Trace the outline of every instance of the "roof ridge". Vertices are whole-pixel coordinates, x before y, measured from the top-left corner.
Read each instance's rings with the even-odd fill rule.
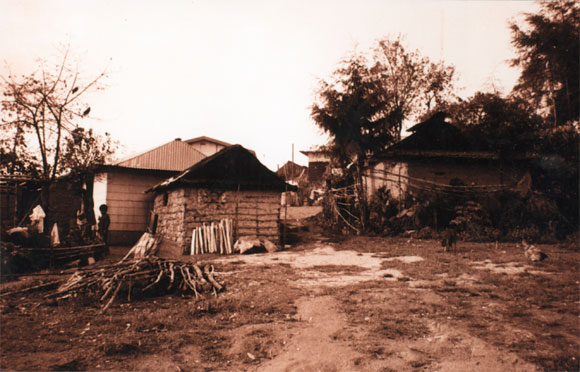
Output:
[[[183,141],[183,142],[188,144],[189,146],[193,142],[204,140],[213,142],[227,147],[232,146],[232,144],[222,141],[216,139],[211,137],[205,136],[201,136],[193,138]]]

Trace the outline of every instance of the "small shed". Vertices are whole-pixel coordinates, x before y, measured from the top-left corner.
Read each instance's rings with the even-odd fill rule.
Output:
[[[148,190],[155,193],[153,210],[158,216],[157,232],[163,235],[164,241],[175,245],[184,253],[191,244],[191,237],[194,228],[228,219],[232,220],[234,240],[241,236],[252,235],[268,239],[276,243],[280,242],[280,205],[281,193],[288,190],[297,190],[294,186],[289,185],[283,180],[263,165],[251,152],[239,145],[234,145],[224,149],[192,166],[176,176],[170,178]]]

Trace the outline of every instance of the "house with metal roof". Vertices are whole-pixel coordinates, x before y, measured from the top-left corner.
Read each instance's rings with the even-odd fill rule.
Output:
[[[170,142],[112,165],[104,165],[95,176],[93,195],[96,216],[100,214],[98,209],[101,204],[106,204],[111,221],[109,229],[109,244],[133,244],[146,229],[153,204],[153,195],[144,193],[148,188],[190,167],[205,158],[205,154],[178,138]]]
[[[205,136],[200,136],[188,140],[182,141],[207,156],[210,156],[228,147],[232,146],[232,144],[209,137]],[[255,151],[248,149],[248,151],[254,155],[256,155]]]
[[[184,142],[205,155],[206,156],[210,156],[214,154],[227,147],[232,146],[229,143],[212,138],[205,136],[202,136],[194,138],[184,141]]]

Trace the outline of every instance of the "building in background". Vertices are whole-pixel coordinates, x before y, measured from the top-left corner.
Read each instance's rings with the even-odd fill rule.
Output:
[[[308,167],[297,164],[291,161],[288,161],[281,167],[276,171],[277,175],[286,181],[297,186],[302,180],[306,180],[308,176]]]
[[[414,126],[409,129],[413,134],[388,148],[385,153],[378,155],[371,159],[365,173],[365,185],[369,197],[381,187],[385,187],[393,197],[400,198],[407,194],[456,186],[463,187],[467,190],[492,191],[515,187],[518,183],[529,171],[530,155],[517,153],[507,156],[491,148],[480,139],[467,137],[456,127],[445,121],[443,117],[436,116]]]
[[[153,195],[144,192],[154,185],[188,168],[206,157],[206,155],[187,143],[178,139],[115,164],[102,166],[95,177],[93,194],[95,213],[98,219],[100,204],[107,204],[111,222],[109,229],[109,244],[133,244],[147,228],[151,211],[153,206]]]
[[[231,146],[231,144],[219,140],[204,136],[194,138],[184,141],[184,142],[192,147],[206,156],[210,156],[218,152],[227,147]]]
[[[323,176],[327,169],[330,164],[331,155],[329,151],[323,148],[320,147],[309,150],[304,150],[300,152],[308,157],[308,178],[311,185],[321,185],[324,181]]]

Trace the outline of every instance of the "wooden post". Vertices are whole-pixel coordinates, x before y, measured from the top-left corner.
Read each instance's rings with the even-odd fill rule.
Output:
[[[399,195],[399,213],[401,212],[402,208],[402,195],[401,176],[401,167],[399,163],[398,175],[398,179]]]
[[[288,191],[287,182],[285,184],[285,196],[286,194],[284,209],[284,219],[282,235],[282,249],[284,249],[286,244],[287,234],[287,223],[288,195],[287,196]]]
[[[255,208],[256,226],[256,236],[260,237],[260,225],[259,216],[260,212],[259,209],[258,200],[256,197],[255,202]]]
[[[240,188],[240,184],[238,184],[236,196],[236,200],[235,219],[235,234],[234,241],[239,238],[239,198]]]
[[[19,191],[18,182],[15,182],[14,185],[14,201],[13,220],[13,227],[16,227],[18,222],[18,205]]]

